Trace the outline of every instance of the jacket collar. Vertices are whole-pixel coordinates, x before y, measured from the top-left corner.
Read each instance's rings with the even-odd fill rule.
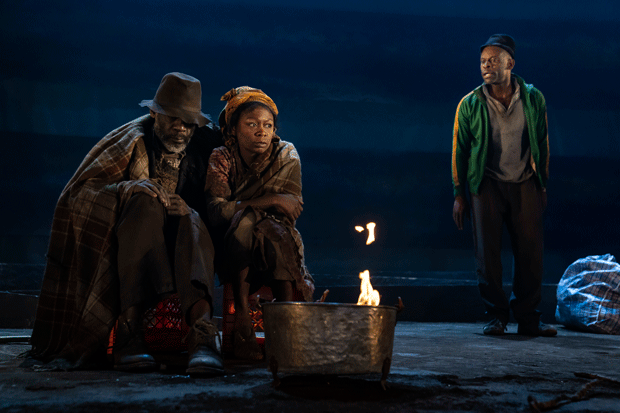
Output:
[[[529,92],[527,85],[523,79],[519,76],[513,73],[512,72],[511,77],[519,84],[521,96],[522,95],[523,96]],[[483,89],[484,83],[483,83],[475,89],[474,90],[475,95],[481,100],[486,102],[486,97],[484,94]]]

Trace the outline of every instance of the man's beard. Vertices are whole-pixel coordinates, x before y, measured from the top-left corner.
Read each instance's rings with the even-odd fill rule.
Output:
[[[172,143],[168,141],[164,141],[164,140],[160,138],[160,141],[164,147],[168,152],[176,153],[180,153],[184,151],[186,148],[189,142],[185,143]]]
[[[172,138],[176,138],[176,135],[170,135],[165,134],[161,127],[158,124],[154,125],[154,130],[156,135],[166,150],[173,153],[180,153],[184,151],[189,143],[190,139],[193,134],[193,131],[191,131],[184,142],[180,143],[172,141]]]

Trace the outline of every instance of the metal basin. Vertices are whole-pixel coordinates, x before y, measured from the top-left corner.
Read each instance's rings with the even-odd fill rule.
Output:
[[[265,346],[266,358],[277,382],[277,372],[293,374],[333,374],[338,375],[383,373],[382,383],[389,372],[392,355],[397,308],[389,306],[361,306],[353,304],[291,302],[274,302],[263,304],[263,314],[265,333]]]

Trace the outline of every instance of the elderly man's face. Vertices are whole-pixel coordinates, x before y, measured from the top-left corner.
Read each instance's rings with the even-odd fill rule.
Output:
[[[175,153],[180,153],[186,148],[195,130],[196,125],[183,122],[180,118],[172,117],[151,111],[151,116],[155,118],[154,127],[155,133],[168,151]]]

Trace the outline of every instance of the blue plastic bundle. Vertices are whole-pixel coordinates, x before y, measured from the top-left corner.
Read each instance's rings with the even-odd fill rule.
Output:
[[[589,256],[578,260],[567,268],[558,285],[557,296],[556,320],[567,327],[589,332],[609,334],[620,334],[620,265],[611,254]]]

